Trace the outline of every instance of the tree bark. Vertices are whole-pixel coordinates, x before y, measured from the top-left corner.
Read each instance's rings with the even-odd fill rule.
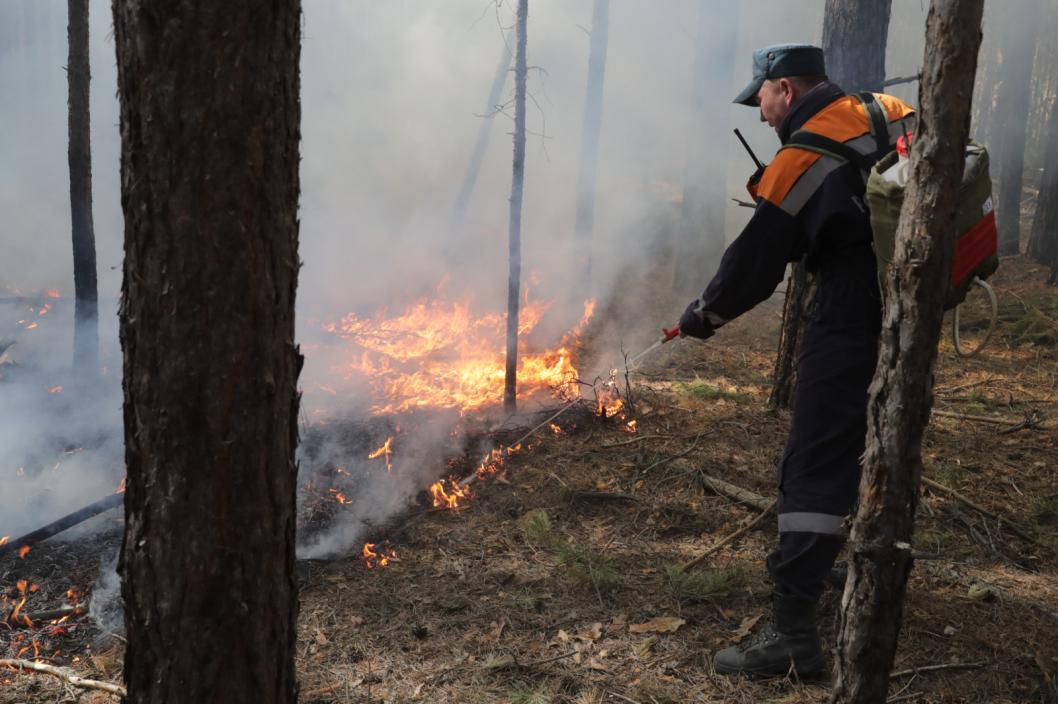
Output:
[[[837,704],[885,702],[903,611],[903,601],[911,565],[911,541],[921,475],[921,440],[932,406],[932,375],[943,318],[943,307],[956,235],[953,224],[959,185],[963,173],[974,77],[981,36],[982,0],[933,0],[928,15],[917,128],[911,157],[909,182],[898,228],[894,258],[887,275],[879,360],[869,394],[867,434],[858,510],[851,530],[849,574],[843,597],[837,656],[837,676],[831,701]]]
[[[114,0],[113,13],[120,103],[122,203],[126,223],[120,333],[124,356],[124,412],[127,477],[125,537],[121,557],[127,638],[125,674],[131,704],[180,702],[269,704],[295,702],[296,585],[294,567],[298,375],[302,359],[294,341],[294,308],[298,266],[300,1],[188,3],[178,0]]]
[[[586,94],[583,117],[580,162],[576,191],[576,203],[574,244],[576,268],[573,288],[575,305],[592,296],[591,278],[592,274],[591,256],[596,188],[596,171],[603,110],[603,92],[608,42],[608,32],[609,0],[595,0],[593,7]]]
[[[675,253],[673,291],[681,295],[698,295],[716,272],[725,247],[726,170],[716,165],[726,163],[731,140],[728,108],[717,109],[716,96],[733,96],[732,86],[738,22],[738,5],[722,0],[699,0],[688,140],[680,223]],[[716,31],[718,26],[726,28],[721,32]]]
[[[509,413],[516,409],[517,370],[517,355],[521,261],[520,236],[524,175],[525,147],[525,102],[527,67],[526,61],[527,21],[527,0],[518,0],[516,28],[515,90],[514,153],[512,183],[509,214],[509,269],[504,406]]]
[[[75,312],[73,369],[75,379],[82,383],[98,377],[98,303],[96,255],[92,211],[91,149],[89,96],[90,76],[89,47],[89,0],[68,0],[68,154],[70,186]]]
[[[848,92],[879,91],[885,78],[885,57],[892,0],[827,0],[825,5],[822,42],[828,78]],[[774,407],[788,408],[792,402],[796,384],[796,361],[799,353],[803,324],[812,297],[811,282],[801,263],[794,263],[788,283],[779,348],[773,375],[774,386],[768,402]]]
[[[1032,75],[1035,40],[1034,28],[1039,19],[1034,2],[1018,6],[1017,11],[1005,13],[1005,30],[1002,36],[1002,63],[999,69],[999,82],[996,100],[995,122],[1000,126],[991,162],[996,165],[997,190],[995,206],[999,239],[999,251],[1001,255],[1010,255],[1019,253],[1021,205],[1026,136],[1030,99],[1029,89]]]

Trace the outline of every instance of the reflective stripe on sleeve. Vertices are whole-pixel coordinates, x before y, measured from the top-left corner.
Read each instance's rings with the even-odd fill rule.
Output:
[[[843,160],[821,155],[819,159],[808,168],[795,183],[781,203],[780,208],[791,216],[796,216],[821,185],[830,173],[844,164]]]

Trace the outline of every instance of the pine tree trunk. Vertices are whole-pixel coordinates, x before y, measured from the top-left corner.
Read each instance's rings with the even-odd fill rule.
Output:
[[[596,172],[603,111],[603,92],[608,42],[608,32],[609,0],[595,0],[593,8],[586,93],[582,127],[580,163],[576,191],[576,204],[574,245],[576,266],[573,303],[580,303],[592,295],[591,277],[592,273],[591,256],[596,188]]]
[[[963,174],[973,81],[981,35],[982,0],[933,0],[927,20],[925,51],[919,97],[920,107],[906,194],[897,234],[895,256],[888,272],[879,358],[869,397],[868,426],[858,509],[850,537],[849,575],[843,597],[837,657],[837,674],[832,702],[840,704],[885,702],[902,618],[904,597],[911,566],[911,541],[921,475],[921,440],[932,406],[932,375],[943,318],[943,305],[956,235],[953,225],[959,184]]]
[[[825,6],[822,45],[829,79],[849,93],[867,90],[878,91],[885,77],[885,56],[892,0],[827,0]],[[803,324],[812,295],[810,279],[799,262],[792,266],[783,313],[783,323],[773,376],[774,385],[769,401],[772,406],[786,408],[792,403],[796,384],[796,361],[799,353]]]
[[[1003,59],[1000,67],[995,120],[1002,127],[997,134],[997,143],[991,154],[991,163],[995,165],[997,185],[995,206],[999,236],[999,250],[1001,255],[1010,255],[1019,253],[1022,186],[1027,125],[1030,100],[1029,89],[1032,77],[1035,27],[1038,21],[1035,3],[1027,3],[1015,12],[1007,12],[1005,18],[1005,29],[1001,46]]]
[[[515,105],[513,173],[509,215],[509,269],[504,406],[509,413],[516,409],[518,331],[521,255],[520,242],[521,217],[523,194],[525,151],[525,101],[527,68],[526,59],[527,23],[527,0],[519,0],[517,9],[515,75]]]
[[[91,146],[89,96],[90,76],[89,53],[89,0],[68,0],[68,34],[69,50],[67,75],[68,81],[68,160],[69,164],[74,286],[75,300],[74,354],[73,358],[74,378],[82,383],[98,377],[98,304],[96,256],[92,212]]]
[[[120,333],[124,356],[124,412],[127,477],[125,537],[121,557],[127,638],[125,669],[129,704],[218,703],[286,704],[296,701],[295,651],[297,602],[294,563],[298,375],[302,360],[294,341],[294,307],[298,267],[300,1],[189,3],[178,0],[115,0],[113,7],[120,105],[122,201],[125,220],[125,251]]]
[[[1043,162],[1043,173],[1040,181],[1036,207],[1026,253],[1036,261],[1051,268],[1050,281],[1053,285],[1058,277],[1058,100],[1050,108],[1050,117]]]
[[[716,167],[726,162],[733,139],[729,130],[729,109],[717,109],[716,96],[734,96],[732,86],[738,22],[738,6],[725,0],[699,0],[689,129],[680,222],[675,252],[673,290],[678,295],[699,295],[716,271],[725,248],[726,169]],[[730,27],[729,31],[717,33],[716,25]]]

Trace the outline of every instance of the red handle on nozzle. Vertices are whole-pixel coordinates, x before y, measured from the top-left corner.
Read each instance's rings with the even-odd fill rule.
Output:
[[[664,336],[662,339],[662,342],[667,342],[678,336],[680,333],[680,329],[679,324],[670,329],[662,328]]]

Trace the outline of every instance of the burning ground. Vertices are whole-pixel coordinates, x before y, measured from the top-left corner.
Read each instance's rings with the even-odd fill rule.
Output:
[[[633,378],[631,404],[623,418],[601,417],[590,386],[568,412],[547,423],[544,413],[567,403],[544,393],[538,410],[515,423],[457,410],[383,414],[309,425],[302,464],[317,467],[315,493],[302,496],[302,529],[323,534],[352,515],[358,539],[339,558],[302,560],[299,664],[303,702],[382,701],[513,702],[824,702],[826,682],[746,682],[713,675],[711,653],[741,638],[765,613],[768,587],[761,564],[776,531],[771,516],[713,554],[691,578],[674,570],[758,516],[759,511],[706,488],[710,476],[769,497],[789,417],[765,410],[779,308],[773,300],[704,345],[686,340],[668,346]],[[946,334],[939,363],[936,414],[923,449],[929,486],[924,488],[915,548],[923,554],[913,571],[892,694],[917,702],[1056,702],[1058,603],[1058,489],[1055,485],[1058,310],[1039,270],[1017,259],[1005,261],[995,285],[1001,301],[999,333],[981,357],[958,361]],[[23,559],[8,555],[0,564],[8,626],[1,636],[6,653],[69,665],[84,675],[116,681],[120,676],[120,641],[99,639],[99,628],[83,616],[20,623],[20,617],[68,605],[67,589],[90,591],[115,532],[81,541],[40,543]],[[401,509],[368,517],[357,503],[365,484],[341,473],[368,467],[374,480],[388,480],[428,463],[435,481],[445,477],[442,496],[410,481]],[[62,690],[51,680],[7,673],[0,701],[54,701]],[[497,472],[470,485],[471,496],[451,502],[454,479],[474,476],[485,455]],[[594,333],[589,323],[576,348],[618,349],[619,341]],[[822,608],[825,634],[834,635],[838,594],[828,589]],[[436,456],[404,439],[434,426]],[[494,456],[486,450],[511,447],[531,425],[543,424],[517,451]],[[327,449],[362,460],[345,466],[324,460]],[[659,321],[675,302],[656,300]],[[976,327],[972,304],[965,327]]]

